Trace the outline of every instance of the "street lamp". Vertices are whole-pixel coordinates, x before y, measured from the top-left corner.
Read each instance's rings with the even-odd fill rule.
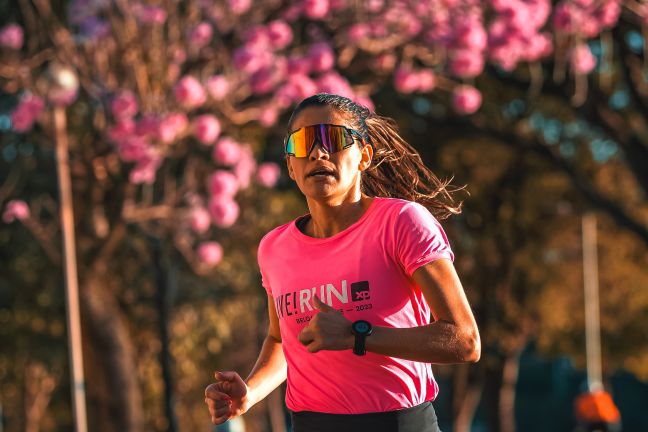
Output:
[[[53,107],[53,122],[54,128],[58,181],[60,200],[60,214],[62,226],[65,286],[66,290],[66,304],[69,339],[68,345],[71,367],[71,388],[73,403],[73,413],[76,432],[87,432],[87,420],[85,398],[85,389],[83,365],[78,283],[75,240],[73,205],[69,162],[66,117],[66,107],[76,99],[79,85],[77,76],[72,68],[58,63],[53,63],[48,67],[47,74],[49,87],[47,97]]]

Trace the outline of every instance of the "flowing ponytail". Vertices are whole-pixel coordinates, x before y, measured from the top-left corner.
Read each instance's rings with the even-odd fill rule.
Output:
[[[303,100],[294,110],[289,122],[289,129],[297,114],[309,106],[329,106],[347,115],[352,127],[365,135],[366,140],[375,149],[371,166],[361,176],[361,191],[368,196],[399,198],[419,203],[424,206],[439,220],[461,212],[462,202],[456,202],[452,195],[465,188],[450,186],[450,180],[442,181],[424,164],[418,152],[400,136],[396,123],[393,119],[376,115],[366,108],[343,96],[321,93]]]

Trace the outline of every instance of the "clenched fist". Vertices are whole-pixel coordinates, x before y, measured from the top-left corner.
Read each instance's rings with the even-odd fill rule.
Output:
[[[317,296],[313,296],[313,303],[319,312],[310,320],[308,325],[298,334],[298,339],[303,345],[307,347],[308,351],[313,353],[323,350],[343,350],[352,348],[354,343],[354,337],[351,332],[351,322],[339,311],[324,303]]]
[[[205,388],[205,401],[209,410],[213,424],[221,424],[232,418],[236,417],[244,413],[251,407],[248,398],[248,388],[244,381],[236,372],[229,371],[227,372],[215,372],[216,381]]]

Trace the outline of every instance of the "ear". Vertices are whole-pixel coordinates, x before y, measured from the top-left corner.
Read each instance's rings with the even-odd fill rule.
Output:
[[[361,150],[361,160],[359,166],[359,171],[363,171],[370,167],[371,165],[373,154],[373,148],[370,144],[366,144]]]
[[[295,177],[291,162],[291,158],[288,156],[286,156],[285,159],[288,171],[289,177],[293,180],[295,180]]]

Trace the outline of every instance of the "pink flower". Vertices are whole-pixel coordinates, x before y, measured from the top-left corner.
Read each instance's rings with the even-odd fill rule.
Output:
[[[13,129],[18,132],[25,132],[31,128],[39,115],[40,115],[44,108],[44,103],[43,99],[30,93],[26,93],[21,99],[18,105],[11,115]]]
[[[208,187],[210,195],[215,196],[223,196],[232,197],[236,195],[239,185],[237,178],[232,172],[225,170],[218,170],[208,177]]]
[[[130,172],[129,177],[129,182],[133,184],[143,184],[141,183],[151,184],[155,182],[156,172],[162,161],[157,155],[154,155],[150,152],[148,156],[139,160],[135,166]]]
[[[373,65],[378,71],[383,72],[388,72],[393,70],[395,66],[397,61],[397,57],[395,56],[393,52],[387,52],[377,55],[373,60]]]
[[[556,30],[561,31],[569,32],[572,30],[574,21],[574,8],[568,3],[563,3],[561,2],[555,6],[554,10],[553,19],[553,24]]]
[[[201,22],[189,32],[189,42],[191,46],[197,48],[201,48],[207,45],[211,42],[213,34],[213,30],[211,25],[206,22]]]
[[[367,0],[365,4],[367,11],[373,13],[377,13],[381,11],[385,5],[385,1],[383,0]]]
[[[137,120],[136,124],[135,129],[136,134],[147,139],[154,140],[158,139],[159,135],[159,120],[152,115],[147,115]]]
[[[410,16],[406,19],[401,20],[403,26],[406,34],[410,37],[415,36],[422,31],[423,25],[420,20]]]
[[[231,166],[238,162],[241,156],[241,147],[234,139],[225,136],[218,140],[213,149],[212,157],[215,163],[227,166]]]
[[[144,23],[153,24],[162,24],[166,21],[167,15],[166,11],[160,7],[152,6],[141,6],[136,9],[136,14],[139,20]]]
[[[184,63],[187,59],[187,55],[186,50],[182,48],[184,47],[179,46],[172,48],[172,49],[170,54],[171,62],[176,65],[180,65]]]
[[[389,30],[385,21],[381,20],[373,20],[369,22],[369,33],[372,37],[377,38],[381,38],[385,37],[389,34]]]
[[[347,31],[350,42],[357,44],[357,43],[366,38],[369,34],[369,28],[365,23],[361,23],[351,25]]]
[[[273,162],[267,162],[259,165],[256,175],[256,179],[258,183],[265,187],[270,188],[274,187],[278,180],[280,176],[281,172],[279,165]]]
[[[316,43],[311,46],[308,52],[308,57],[311,63],[312,70],[316,72],[322,72],[330,70],[335,64],[335,56],[331,47],[328,43],[324,42]]]
[[[303,99],[312,95],[317,92],[317,87],[316,83],[307,76],[293,75],[289,78],[290,85],[293,86],[297,99]]]
[[[135,162],[148,159],[152,151],[152,150],[147,140],[143,137],[135,135],[131,135],[116,142],[119,156],[123,161],[130,162]]]
[[[110,102],[110,110],[113,116],[118,119],[122,119],[131,118],[137,114],[138,110],[138,105],[136,97],[132,91],[125,90],[118,93]]]
[[[178,103],[185,107],[190,109],[200,107],[206,100],[206,96],[205,91],[198,80],[191,76],[185,76],[178,82],[174,88],[174,95]]]
[[[311,70],[311,62],[309,58],[305,57],[289,57],[287,67],[288,72],[292,75],[307,75]]]
[[[548,56],[552,52],[553,48],[552,41],[550,35],[544,33],[540,33],[534,35],[530,37],[526,51],[524,57],[528,61],[536,61],[542,58]]]
[[[221,132],[221,125],[217,118],[213,115],[205,114],[195,118],[193,122],[194,135],[202,144],[211,144],[217,139]]]
[[[223,100],[228,93],[230,89],[230,85],[228,80],[225,76],[221,75],[214,75],[207,80],[206,87],[211,97],[215,100]]]
[[[466,49],[462,49],[454,52],[451,57],[449,64],[449,67],[452,74],[458,77],[465,78],[470,78],[478,76],[484,70],[484,60],[482,52]]]
[[[517,65],[523,53],[521,51],[521,47],[519,43],[512,43],[512,44],[491,48],[489,52],[490,57],[493,62],[499,65],[499,67],[506,71],[512,71]]]
[[[418,90],[420,83],[419,77],[417,73],[410,69],[406,67],[400,67],[395,70],[394,76],[394,85],[397,91],[407,94]]]
[[[230,9],[234,14],[239,15],[243,14],[249,10],[251,6],[251,0],[229,0],[229,3]]]
[[[482,51],[487,47],[488,36],[481,22],[474,19],[466,19],[463,23],[456,27],[456,30],[452,31],[455,35],[455,44],[457,48],[462,48],[477,51]]]
[[[174,141],[184,132],[188,125],[188,118],[182,113],[170,113],[161,120],[159,124],[159,138],[163,143],[168,144]]]
[[[620,0],[606,0],[600,7],[597,12],[597,16],[600,22],[603,27],[610,28],[614,26],[617,23],[621,10]]]
[[[24,201],[20,200],[12,200],[7,203],[2,218],[5,223],[10,223],[16,220],[22,221],[30,217],[30,210],[28,205]]]
[[[270,42],[275,49],[283,49],[291,43],[293,39],[293,33],[289,25],[285,21],[281,20],[276,20],[269,23],[267,27],[268,35]]]
[[[127,138],[135,133],[135,122],[130,119],[119,119],[117,124],[108,128],[107,133],[108,139],[114,143],[116,143]]]
[[[332,71],[321,76],[317,81],[318,91],[320,92],[336,94],[351,98],[353,95],[353,91],[347,80],[336,72]]]
[[[587,74],[591,72],[595,67],[597,62],[595,57],[589,48],[586,44],[578,44],[572,51],[570,60],[572,69],[575,73],[580,74]]]
[[[0,29],[0,46],[16,50],[18,50],[22,48],[24,41],[24,35],[23,30],[18,24],[12,23],[6,25]]]
[[[429,92],[433,90],[436,86],[436,76],[432,70],[424,69],[417,72],[419,83],[419,91],[424,92]]]
[[[268,30],[262,25],[256,25],[251,28],[245,32],[245,45],[255,50],[261,50],[268,49],[270,44],[270,40]]]
[[[278,112],[276,108],[272,106],[266,106],[261,109],[258,119],[261,124],[265,127],[269,127],[275,125],[277,121],[278,117]]]
[[[274,93],[273,104],[279,108],[282,109],[288,108],[293,102],[298,100],[299,96],[297,93],[297,88],[289,83],[278,88],[276,92]]]
[[[251,74],[264,67],[272,64],[273,58],[272,53],[266,50],[258,50],[248,46],[243,46],[234,50],[233,58],[234,66],[238,69],[246,73]]]
[[[330,7],[329,0],[303,0],[303,9],[306,16],[311,19],[321,19],[325,17],[328,13]]]
[[[454,110],[460,114],[471,114],[478,110],[481,105],[482,99],[481,93],[474,87],[466,85],[455,87],[452,100]]]
[[[266,67],[261,69],[257,71],[251,76],[250,81],[251,86],[254,93],[258,95],[270,93],[274,89],[277,79],[277,75],[274,69],[270,67]]]
[[[242,153],[241,157],[237,164],[234,167],[234,173],[238,182],[240,188],[243,189],[247,188],[249,186],[251,178],[256,169],[256,163],[251,147],[248,145],[242,145],[241,147]]]
[[[190,217],[190,224],[193,231],[197,233],[202,233],[206,232],[209,228],[211,221],[210,213],[203,207],[195,207],[191,210]]]
[[[221,261],[223,257],[223,251],[222,247],[219,243],[215,242],[204,242],[199,245],[197,251],[197,255],[200,261],[204,264],[210,266],[214,266],[218,265]]]
[[[214,225],[221,228],[227,228],[233,225],[239,217],[239,205],[231,197],[225,196],[215,196],[210,199],[209,205],[209,209]]]

